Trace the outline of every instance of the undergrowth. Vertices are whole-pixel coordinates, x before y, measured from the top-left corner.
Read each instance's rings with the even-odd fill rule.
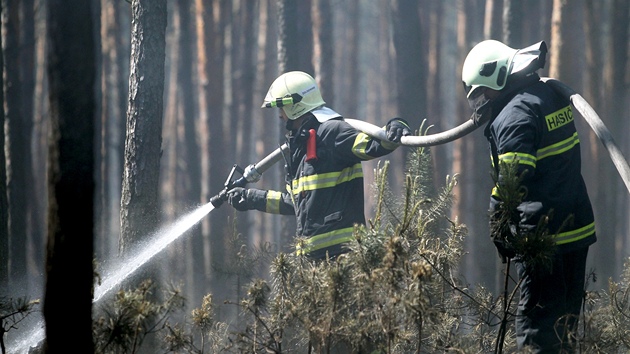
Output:
[[[188,314],[182,314],[184,300],[176,286],[164,291],[158,302],[152,294],[160,289],[147,281],[135,289],[121,290],[104,304],[95,308],[93,332],[97,353],[384,353],[490,353],[515,352],[514,318],[517,294],[506,290],[518,288],[509,277],[505,278],[505,292],[495,295],[481,284],[469,286],[458,273],[467,230],[465,225],[447,215],[453,201],[453,189],[457,184],[457,176],[447,176],[440,190],[434,189],[428,151],[418,147],[409,156],[402,196],[393,193],[387,181],[389,164],[385,162],[377,167],[372,189],[375,194],[375,217],[364,226],[357,226],[347,253],[325,261],[313,261],[305,256],[283,253],[272,255],[267,278],[256,278],[250,268],[266,257],[243,244],[244,235],[232,234],[235,244],[231,277],[238,277],[242,295],[232,301],[217,304],[211,293],[205,296],[201,304]],[[622,353],[630,351],[630,261],[619,282],[610,281],[607,290],[587,292],[579,329],[569,337],[577,353]],[[1,328],[6,332],[17,322],[32,308],[14,304],[0,307]],[[220,306],[238,306],[239,320],[219,318]],[[161,348],[147,348],[149,335],[159,339]],[[537,245],[523,245],[526,249],[544,244],[545,230],[541,227]]]

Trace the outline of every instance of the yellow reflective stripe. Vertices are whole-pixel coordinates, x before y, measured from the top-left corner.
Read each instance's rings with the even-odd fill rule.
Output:
[[[281,193],[277,191],[271,191],[271,190],[267,192],[266,205],[266,211],[270,213],[273,213],[278,214],[279,212],[280,201],[281,197]]]
[[[574,230],[560,233],[554,236],[554,239],[557,245],[564,244],[574,242],[583,239],[592,235],[595,233],[595,223],[593,222],[581,228]]]
[[[499,155],[499,160],[502,162],[511,162],[518,161],[519,164],[530,165],[535,168],[536,166],[536,157],[532,155],[523,153],[515,152],[510,152],[503,154]]]
[[[551,156],[560,154],[569,150],[579,144],[579,139],[576,131],[572,136],[564,140],[546,147],[542,148],[537,151],[537,155],[538,159],[542,159]]]
[[[371,138],[366,134],[362,132],[360,133],[359,133],[355,139],[352,149],[353,153],[358,157],[363,160],[371,159],[371,157],[365,153],[367,145],[367,144]]]
[[[308,238],[304,244],[303,248],[298,244],[296,247],[296,252],[298,255],[315,251],[324,248],[353,240],[353,233],[354,227],[349,227],[321,234]]]
[[[358,178],[362,178],[363,174],[361,162],[340,171],[306,176],[292,181],[292,193],[297,194],[303,191],[320,189],[324,188],[333,187],[345,182]]]

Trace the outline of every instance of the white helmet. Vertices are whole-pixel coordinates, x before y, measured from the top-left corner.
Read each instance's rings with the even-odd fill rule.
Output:
[[[325,102],[322,97],[319,89],[313,77],[304,72],[298,71],[293,71],[282,74],[271,85],[267,93],[261,108],[266,108],[277,107],[282,108],[290,120],[294,120],[305,114],[314,110],[319,107],[323,106]]]
[[[487,87],[496,90],[504,89],[508,76],[511,72],[512,63],[517,50],[510,47],[496,40],[485,40],[474,46],[468,54],[464,62],[462,70],[462,78],[468,99],[478,87]]]

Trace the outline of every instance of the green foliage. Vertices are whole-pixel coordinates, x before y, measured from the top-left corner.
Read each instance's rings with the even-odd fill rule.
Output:
[[[106,302],[100,309],[100,313],[93,323],[93,336],[95,340],[95,353],[138,353],[146,336],[167,330],[166,321],[172,313],[183,308],[184,300],[178,289],[172,288],[165,293],[165,299],[162,303],[151,300],[154,287],[151,280],[143,281],[135,290],[121,290],[116,293],[112,303]]]
[[[213,301],[213,297],[209,294],[204,297],[202,301],[201,307],[192,311],[191,323],[179,324],[171,325],[167,323],[168,334],[164,338],[166,352],[183,353],[223,353],[228,352],[231,346],[229,338],[228,325],[215,320],[215,305]],[[189,333],[188,328],[194,328],[195,334]]]
[[[448,216],[458,176],[447,177],[441,190],[434,190],[428,151],[420,148],[410,152],[403,196],[394,195],[387,183],[388,162],[377,168],[373,187],[376,203],[375,217],[365,226],[357,226],[348,252],[333,259],[314,261],[305,256],[281,253],[270,261],[268,278],[251,280],[242,287],[243,297],[225,304],[240,308],[239,321],[218,318],[218,306],[209,294],[182,324],[170,325],[165,318],[173,306],[146,303],[145,288],[117,295],[115,308],[99,320],[102,335],[96,338],[100,352],[131,352],[132,344],[137,348],[140,344],[129,340],[154,330],[164,334],[164,353],[437,353],[452,352],[461,353],[516,352],[514,323],[516,283],[506,275],[505,293],[497,296],[481,285],[471,287],[457,274],[467,232],[466,227]],[[630,348],[630,261],[620,283],[610,281],[607,292],[588,292],[581,328],[569,337],[580,352],[607,353],[627,352]],[[252,271],[266,252],[245,245],[233,229],[232,277],[242,280],[252,278]],[[505,200],[516,205],[522,196],[518,179],[509,176],[507,182],[518,188],[503,190]],[[545,242],[523,243],[521,251],[528,255],[548,246]],[[526,236],[531,240],[549,238],[542,225]],[[543,256],[539,264],[546,264]]]
[[[518,173],[519,160],[508,162],[501,161],[499,165],[501,172],[500,178],[494,172],[492,175],[496,186],[494,192],[496,196],[501,202],[491,217],[491,236],[495,243],[519,256],[531,266],[546,269],[551,266],[552,257],[556,249],[555,241],[552,234],[549,234],[547,227],[549,220],[553,215],[553,211],[541,217],[538,224],[535,228],[527,228],[519,226],[521,216],[517,208],[522,202],[527,193],[527,189],[522,185],[522,181],[525,176]]]

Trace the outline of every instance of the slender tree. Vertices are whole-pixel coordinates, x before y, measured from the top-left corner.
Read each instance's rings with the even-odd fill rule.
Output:
[[[180,193],[183,201],[188,205],[193,205],[206,202],[200,199],[201,193],[201,187],[200,148],[197,135],[199,119],[199,115],[195,109],[194,96],[196,91],[193,76],[196,71],[194,65],[194,35],[193,0],[178,0],[179,30],[179,40],[181,51],[176,53],[179,57],[177,64],[178,95],[179,109],[177,113],[180,136],[181,151],[176,168],[176,186],[182,189]],[[196,270],[203,269],[203,241],[200,227],[196,227],[190,231],[190,236],[187,240],[187,252],[190,256],[186,255],[186,273],[189,280],[187,284],[192,290],[189,301],[194,304],[201,303],[201,296],[208,291],[205,279],[204,273]]]
[[[277,0],[265,0],[260,3],[260,9],[258,13],[258,43],[256,55],[256,69],[257,77],[253,103],[254,108],[258,108],[266,94],[270,84],[277,76],[278,65],[277,60],[276,27],[277,23],[276,6]],[[252,124],[254,131],[259,132],[255,149],[255,153],[258,158],[276,149],[283,140],[283,136],[279,132],[276,125],[277,111],[261,108],[254,111]],[[280,219],[277,215],[262,213],[254,213],[254,219],[260,231],[260,238],[257,243],[269,242],[272,246],[278,246],[280,242]],[[275,167],[267,170],[259,183],[261,188],[277,188],[284,174],[283,164],[279,163]]]
[[[25,197],[28,202],[27,221],[27,236],[32,240],[27,250],[28,274],[41,274],[44,268],[43,264],[45,239],[45,224],[41,223],[45,214],[45,208],[43,204],[36,202],[39,193],[34,187],[37,174],[34,163],[32,138],[33,134],[33,111],[35,80],[34,74],[35,44],[35,0],[23,0],[19,2],[20,24],[20,39],[19,60],[20,76],[21,102],[22,106],[20,110],[23,116],[25,136],[28,136],[25,153],[21,159],[25,165]],[[37,288],[37,284],[29,284],[29,288]]]
[[[343,110],[345,116],[352,117],[357,117],[359,109],[358,103],[359,99],[360,72],[359,71],[359,53],[361,32],[360,29],[360,16],[353,16],[347,19],[347,26],[345,32],[345,59],[343,64],[347,73],[343,90],[347,90],[344,101],[345,106]],[[360,2],[357,0],[351,0],[346,2],[347,9],[348,13],[360,14],[361,10]]]
[[[94,190],[95,58],[94,31],[92,19],[92,2],[80,0],[52,0],[47,7],[50,43],[48,59],[48,66],[51,133],[48,176],[49,180],[48,239],[46,267],[47,276],[44,312],[46,323],[46,335],[45,352],[50,353],[59,353],[67,351],[69,347],[81,353],[94,353],[92,336],[93,242],[94,224],[93,220]],[[72,331],[67,329],[67,323],[72,323]]]
[[[129,45],[130,37],[127,31],[124,31],[130,16],[126,16],[130,6],[125,2],[117,1],[101,0],[100,78],[101,80],[100,129],[98,161],[99,171],[97,182],[97,207],[98,211],[96,248],[98,259],[106,259],[116,255],[118,238],[115,236],[120,234],[120,214],[121,188],[124,158],[125,118],[128,78],[129,54]]]
[[[487,208],[492,182],[490,172],[490,162],[488,144],[482,132],[482,128],[466,137],[454,142],[453,153],[454,164],[452,173],[460,174],[460,186],[453,213],[468,226],[472,235],[480,236],[467,239],[466,247],[470,255],[464,259],[465,264],[461,267],[469,274],[471,281],[482,283],[492,290],[500,291],[502,282],[501,266],[495,250],[492,246],[489,236],[487,213]],[[484,39],[485,31],[496,32],[496,28],[501,28],[504,19],[496,15],[497,10],[492,7],[479,7],[479,1],[465,2],[458,15],[462,23],[458,27],[458,83],[461,85],[461,67],[466,55],[474,45]],[[457,111],[459,122],[470,117],[471,111],[461,86],[457,90],[459,101]],[[475,19],[492,17],[494,22],[490,25],[484,25]],[[495,0],[492,6],[500,6]],[[493,38],[499,40],[503,38]]]
[[[601,189],[597,199],[596,221],[600,235],[597,247],[601,250],[599,254],[600,263],[599,268],[603,274],[615,274],[621,270],[627,257],[627,237],[628,231],[627,208],[629,197],[625,192],[617,171],[613,166],[606,151],[602,150],[599,159],[607,163],[599,169],[597,183],[601,184]],[[610,15],[610,37],[606,49],[607,54],[604,66],[604,86],[605,108],[602,114],[605,123],[623,145],[627,146],[626,138],[617,132],[627,132],[628,108],[628,84],[626,79],[628,68],[629,15],[630,11],[630,3],[622,0],[613,0]]]
[[[298,2],[289,0],[277,0],[278,20],[278,72],[281,73],[297,70],[309,72],[307,68],[300,67],[300,63],[299,56],[304,54],[299,54],[298,43],[299,40],[306,40],[303,38],[292,34],[298,33],[297,24],[299,15],[298,8]],[[281,220],[281,230],[280,243],[283,245],[292,245],[296,227],[296,221],[292,218],[283,217]],[[284,136],[284,127],[280,127],[280,136]],[[283,177],[279,183],[284,183]]]
[[[224,118],[225,91],[224,84],[225,39],[224,34],[231,2],[226,0],[219,0],[207,1],[195,0],[195,15],[197,46],[198,100],[199,108],[198,137],[200,144],[201,202],[207,202],[222,189],[230,168],[234,163],[226,146],[227,140],[226,133],[227,125]],[[225,255],[224,236],[227,232],[228,226],[229,209],[224,207],[213,212],[210,216],[202,220],[203,258],[203,273],[207,283],[220,298],[225,288],[218,277],[213,272],[213,266],[223,263]]]
[[[396,84],[397,115],[408,121],[413,130],[418,128],[427,110],[426,92],[425,88],[427,75],[426,46],[423,33],[423,27],[420,21],[420,6],[417,0],[393,0],[392,8],[393,28],[393,44],[395,52]],[[404,157],[406,150],[400,149],[389,158],[395,166],[404,166]],[[397,186],[404,177],[401,169],[395,169],[390,177],[390,182]]]
[[[246,1],[240,7],[239,16],[233,19],[232,27],[239,30],[233,30],[232,49],[232,56],[234,67],[238,68],[231,77],[233,89],[231,93],[232,107],[229,122],[231,136],[230,138],[235,156],[234,161],[245,165],[255,161],[256,157],[253,151],[253,141],[260,132],[252,130],[252,120],[254,96],[254,88],[253,83],[255,75],[254,51],[255,45],[253,14],[257,13],[256,2]],[[251,222],[238,223],[239,231],[251,237],[255,237],[256,231],[250,229]],[[242,219],[248,219],[248,215],[242,215],[237,216]],[[256,108],[261,109],[259,104]]]
[[[314,77],[315,77],[321,92],[327,103],[331,107],[335,107],[334,82],[333,83],[334,71],[334,63],[333,28],[332,21],[333,17],[330,0],[312,0],[313,11],[313,30],[314,34],[313,47]]]
[[[9,212],[9,236],[10,256],[9,281],[17,286],[20,280],[25,276],[25,271],[28,267],[26,243],[27,235],[27,224],[28,202],[26,196],[27,187],[26,182],[28,167],[24,159],[29,149],[29,136],[27,129],[26,119],[22,114],[22,97],[19,73],[19,44],[20,32],[19,1],[11,0],[3,0],[2,30],[4,59],[4,72],[5,118],[7,122],[5,128],[6,163]]]
[[[161,154],[165,48],[166,12],[166,0],[133,0],[132,5],[133,18],[132,30],[131,75],[130,74],[125,149],[125,157],[121,209],[121,230],[120,249],[123,253],[140,240],[155,231],[160,221],[160,213],[158,193],[159,187],[159,170]]]
[[[9,233],[8,222],[9,220],[7,190],[6,161],[4,153],[0,153],[0,289],[6,289],[0,292],[0,295],[8,295],[3,292],[8,291],[9,269]],[[4,148],[5,140],[5,118],[4,109],[0,109],[0,147]],[[2,35],[0,35],[0,70],[4,69],[4,57]],[[0,90],[0,107],[4,107],[4,90]],[[0,6],[0,18],[3,18],[4,6]]]
[[[502,29],[500,25],[502,23],[502,19],[503,5],[504,1],[500,0],[487,0],[485,6],[484,29],[484,38],[489,39],[498,39],[502,38],[501,33]],[[512,1],[505,1],[506,5],[512,3]]]
[[[516,48],[520,48],[526,45],[523,41],[523,35],[522,31],[523,23],[523,1],[507,0],[503,0],[503,33],[500,39],[505,43]]]

